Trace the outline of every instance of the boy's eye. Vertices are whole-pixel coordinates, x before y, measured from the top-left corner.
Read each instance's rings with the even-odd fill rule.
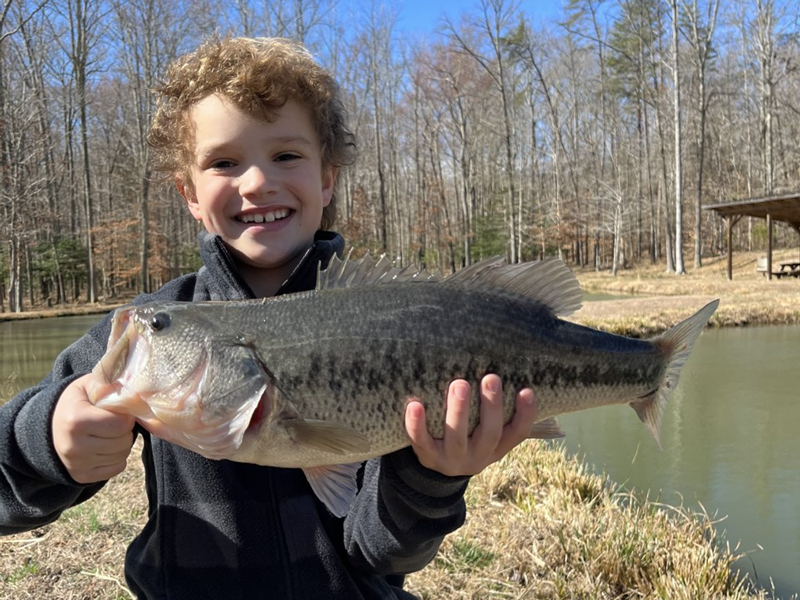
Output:
[[[210,168],[217,169],[226,169],[235,166],[235,162],[228,160],[221,159],[223,160],[218,160],[214,161],[210,164]]]
[[[280,162],[289,161],[295,160],[300,158],[300,156],[296,154],[292,153],[280,153],[276,158],[276,160]]]

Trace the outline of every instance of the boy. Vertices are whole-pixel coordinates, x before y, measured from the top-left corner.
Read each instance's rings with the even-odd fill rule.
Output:
[[[519,394],[514,421],[502,427],[500,380],[491,374],[481,382],[481,425],[467,437],[469,384],[456,381],[448,389],[447,430],[444,440],[433,440],[425,429],[424,409],[419,402],[410,401],[405,421],[413,447],[367,462],[358,496],[346,519],[335,518],[314,498],[301,471],[210,460],[150,435],[129,416],[116,415],[93,406],[86,396],[93,383],[91,370],[103,354],[111,323],[108,317],[58,357],[50,374],[37,387],[24,391],[0,410],[0,534],[34,528],[55,520],[62,511],[91,497],[110,478],[124,470],[135,434],[142,435],[150,520],[128,549],[125,571],[129,588],[140,598],[392,598],[412,598],[401,589],[402,575],[421,568],[433,558],[444,536],[461,525],[466,514],[462,496],[469,478],[524,439],[536,417],[531,390]],[[261,297],[312,289],[318,267],[344,248],[342,237],[329,231],[335,215],[334,190],[338,168],[352,161],[352,136],[346,127],[335,81],[300,47],[285,40],[230,39],[208,43],[171,65],[151,131],[154,171],[173,178],[191,213],[207,230],[199,238],[204,265],[199,272],[175,279],[156,292],[133,300],[137,304],[152,300],[229,300]]]

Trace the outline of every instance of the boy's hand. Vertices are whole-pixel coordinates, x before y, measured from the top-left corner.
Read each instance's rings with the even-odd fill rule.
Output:
[[[417,400],[412,398],[406,408],[405,418],[406,428],[414,450],[421,464],[449,476],[464,476],[477,474],[490,464],[499,460],[514,447],[526,439],[537,417],[537,407],[533,391],[529,389],[522,390],[516,397],[516,411],[512,419],[507,425],[503,426],[503,403],[502,384],[498,375],[488,374],[481,380],[481,394],[480,421],[470,437],[468,433],[470,402],[470,386],[465,380],[456,380],[451,383],[447,393],[444,439],[433,439],[427,430],[424,406]]]
[[[123,471],[132,448],[135,419],[132,415],[115,414],[94,406],[88,399],[87,392],[92,382],[92,375],[88,374],[76,380],[65,389],[55,407],[52,424],[54,446],[59,457],[73,479],[79,483],[86,484],[107,480]]]

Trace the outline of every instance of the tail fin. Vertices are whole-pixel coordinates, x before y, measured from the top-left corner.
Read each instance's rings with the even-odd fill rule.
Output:
[[[669,396],[677,386],[681,372],[691,352],[695,342],[720,303],[718,299],[709,303],[695,314],[654,339],[653,343],[668,357],[668,365],[663,381],[656,391],[631,403],[641,421],[646,425],[661,449],[659,435],[661,419]]]

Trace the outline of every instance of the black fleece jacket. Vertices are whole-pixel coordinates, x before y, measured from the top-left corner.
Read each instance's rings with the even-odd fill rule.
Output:
[[[423,467],[409,448],[366,462],[361,489],[347,518],[336,518],[314,497],[302,471],[211,460],[150,435],[137,426],[137,434],[142,435],[149,517],[144,529],[128,548],[125,569],[128,586],[140,598],[165,600],[236,599],[316,599],[337,600],[414,598],[400,588],[404,574],[423,568],[433,557],[445,535],[461,526],[465,517],[464,492],[468,478],[450,478]],[[37,387],[23,391],[0,409],[0,534],[11,534],[40,527],[57,519],[64,510],[88,499],[105,483],[80,485],[71,478],[54,450],[51,427],[53,408],[67,384],[90,371],[104,353],[110,329],[110,315],[57,357],[53,369]],[[226,248],[217,236],[201,234],[200,243],[204,266],[196,273],[177,278],[154,293],[135,298],[134,305],[156,300],[230,300],[252,298],[253,294],[238,273]],[[343,250],[344,241],[338,234],[318,232],[313,246],[278,293],[290,293],[314,288],[317,266]]]

